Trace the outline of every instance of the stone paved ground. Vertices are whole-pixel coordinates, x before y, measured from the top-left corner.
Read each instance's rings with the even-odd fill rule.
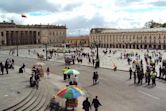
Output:
[[[118,70],[128,71],[130,66],[132,65],[128,65],[127,60],[128,59],[120,59],[121,53],[123,54],[128,53],[132,53],[136,54],[137,53],[139,54],[141,59],[143,59],[143,63],[145,68],[146,66],[144,59],[144,53],[146,53],[146,50],[130,49],[110,49],[113,51],[111,52],[116,51],[114,55],[113,53],[109,54],[109,53],[105,55],[102,51],[106,49],[103,48],[99,48],[100,65],[100,67],[107,68],[108,68],[112,69],[114,64],[117,66]],[[19,56],[24,57],[33,58],[37,58],[36,53],[39,52],[37,53],[44,55],[45,57],[45,52],[43,52],[43,49],[45,48],[36,48],[32,49],[31,47],[30,51],[31,51],[29,55],[28,53],[28,49],[19,49]],[[64,62],[64,58],[63,53],[61,53],[55,56],[55,54],[52,59],[49,61]],[[88,60],[87,58],[83,58],[83,62],[82,65],[92,66],[92,64],[88,62]],[[156,52],[156,53],[160,52],[163,56],[163,58],[166,58],[166,54],[164,50],[158,50],[154,52]],[[155,51],[154,50],[150,50],[148,54],[151,55],[152,55],[153,61],[154,59],[155,58],[153,53],[151,53]],[[85,47],[84,52],[90,52],[90,49]],[[1,51],[2,54],[9,54],[9,51]],[[157,72],[158,72],[159,66],[160,65],[162,64],[160,62],[156,67]],[[133,57],[132,56],[132,60],[134,60],[137,58]],[[50,49],[52,49],[52,47],[47,48]],[[14,55],[16,56],[16,50]],[[54,49],[56,49],[55,47]]]
[[[20,74],[15,70],[10,70],[8,75],[5,73],[4,75],[0,75],[0,102],[1,100],[0,105],[0,110],[2,110],[2,109],[7,107],[13,105],[13,103],[16,103],[21,100],[29,93],[30,93],[31,87],[30,89],[28,85],[29,83],[29,78],[27,76]]]
[[[29,87],[29,78],[31,73],[31,69],[26,68],[26,72],[22,74],[20,74],[17,72],[19,67],[17,66],[15,66],[15,70],[10,70],[8,76],[7,74],[1,75],[0,76],[0,86],[1,84],[0,91],[0,110],[1,110],[8,107],[13,105],[21,100],[26,97],[32,88]],[[50,77],[48,78],[46,77],[46,73],[44,78],[49,80],[49,83],[52,84],[52,88],[57,90],[58,88],[59,90],[65,88],[67,83],[63,81],[63,77],[55,74],[50,74]],[[79,98],[78,99],[79,103],[78,106],[75,111],[81,111],[82,107],[82,101],[84,100],[84,96]],[[57,96],[57,99],[60,103],[61,106],[65,106],[65,99],[59,98]],[[56,91],[55,94],[53,95],[56,95]]]
[[[79,76],[79,80],[80,86],[84,88],[88,91],[89,97],[93,98],[95,96],[93,95],[98,95],[103,105],[100,109],[101,109],[101,111],[112,111],[122,111],[120,110],[127,111],[165,111],[165,103],[166,99],[165,94],[165,81],[161,81],[157,79],[157,86],[155,87],[148,87],[144,82],[142,86],[136,85],[133,84],[133,80],[128,80],[128,72],[126,72],[118,71],[114,72],[108,69],[101,68],[97,69],[100,75],[100,81],[99,85],[91,86],[92,82],[91,79],[93,72],[95,69],[91,67],[89,67],[78,65],[71,65],[70,67],[78,70],[82,73]],[[62,77],[61,72],[64,67],[64,63],[45,61],[43,62],[47,64],[46,66],[49,66],[52,72],[56,74],[53,78],[53,76],[50,77],[52,78],[50,82],[55,82],[54,85],[58,84],[58,87],[61,83],[62,84],[61,88],[65,86],[65,82],[62,82]],[[15,60],[16,65],[21,65],[24,61],[26,64],[27,68],[31,68],[34,63],[38,62],[38,60],[37,59],[33,59],[17,57],[13,57]],[[11,56],[3,55],[1,55],[0,59],[6,59],[7,57],[12,58]],[[82,111],[80,110],[78,109],[78,111]]]

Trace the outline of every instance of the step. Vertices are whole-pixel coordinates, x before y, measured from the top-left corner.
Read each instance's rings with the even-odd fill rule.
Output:
[[[30,107],[34,102],[35,104],[35,102],[39,97],[40,99],[40,95],[41,97],[44,90],[44,88],[39,86],[39,89],[38,89],[36,94],[29,100],[31,101],[29,101],[24,105],[19,108],[14,110],[15,111],[25,111],[25,110],[29,108],[27,107]]]
[[[12,111],[16,108],[20,106],[22,104],[29,100],[35,93],[36,91],[33,89],[31,89],[30,93],[24,98],[22,100],[15,104],[7,108],[6,108],[3,110],[1,111]]]
[[[29,98],[29,99],[25,101],[17,107],[10,111],[22,111],[20,110],[23,106],[24,108],[26,104],[27,105],[30,101],[31,103],[32,99],[36,97],[38,93],[39,92],[35,89],[33,89],[37,91]]]
[[[47,97],[45,102],[42,107],[41,107],[36,111],[45,111],[47,108],[50,102],[51,96],[54,95],[50,92],[51,90],[48,84],[48,80],[46,81],[47,91]]]
[[[55,86],[48,80],[47,79],[47,84],[48,88],[47,86],[48,90],[48,98],[46,99],[48,99],[45,104],[45,106],[41,108],[42,109],[37,111],[50,111],[50,109],[48,107],[49,104],[52,97],[52,96],[56,94],[56,91],[58,91],[58,89],[56,90],[54,90]]]
[[[47,95],[47,88],[44,82],[46,81],[44,81],[42,85],[44,89],[44,91],[43,91],[41,96],[27,109],[24,111],[36,111],[41,107],[43,107],[41,106],[45,103]]]

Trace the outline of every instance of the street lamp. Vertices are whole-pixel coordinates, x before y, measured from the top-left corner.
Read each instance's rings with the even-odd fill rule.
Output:
[[[95,45],[97,49],[96,60],[95,68],[99,68],[100,66],[99,51],[98,49],[99,45],[99,44],[95,42]]]
[[[48,53],[47,55],[48,51],[47,50],[48,40],[47,39],[41,42],[43,43],[45,47],[45,50],[46,54],[45,52],[46,60],[47,62],[48,55],[47,57]]]
[[[17,57],[18,55],[18,43],[17,45]]]
[[[47,49],[47,43],[44,43],[45,47],[46,57],[46,62],[47,60],[47,52],[48,54]]]
[[[19,40],[17,39],[16,47],[17,51],[17,56],[19,56],[18,51]]]

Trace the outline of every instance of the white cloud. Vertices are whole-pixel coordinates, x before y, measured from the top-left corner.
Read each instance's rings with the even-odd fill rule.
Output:
[[[152,20],[152,19],[157,22],[165,22],[166,14],[165,16],[166,11],[164,5],[160,6],[161,3],[164,3],[164,0],[160,1],[161,0],[120,0],[122,1],[116,0],[44,0],[45,6],[42,3],[42,6],[37,8],[33,7],[33,10],[28,10],[28,7],[25,8],[27,12],[26,11],[27,18],[26,19],[22,19],[20,15],[17,11],[21,9],[22,7],[20,3],[18,7],[13,6],[15,8],[13,8],[9,1],[4,3],[6,4],[2,4],[5,2],[0,2],[0,4],[5,5],[7,5],[2,7],[4,9],[0,8],[0,21],[14,19],[17,23],[30,24],[61,24],[65,25],[66,24],[69,29],[68,31],[70,35],[75,34],[73,35],[78,34],[78,30],[81,30],[82,34],[88,34],[88,30],[93,27],[102,27],[123,28],[140,28],[144,26],[145,22]],[[37,12],[38,14],[39,15],[34,15],[30,13]],[[13,12],[7,10],[10,9],[14,9]],[[36,4],[30,4],[28,1],[30,7],[31,6]],[[8,7],[7,3],[9,3],[11,7]],[[44,8],[48,6],[48,8],[49,9]],[[43,10],[41,12],[41,10],[43,6]],[[52,7],[50,9],[49,6],[51,6]],[[39,13],[44,13],[40,15]],[[25,3],[24,6],[26,6]],[[5,0],[8,1],[10,0]],[[43,14],[46,13],[48,14]]]

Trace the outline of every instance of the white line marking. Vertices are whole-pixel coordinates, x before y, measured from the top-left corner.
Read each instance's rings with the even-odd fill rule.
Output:
[[[160,98],[147,93],[140,90],[137,92],[139,92],[150,97],[154,99],[160,100]]]

